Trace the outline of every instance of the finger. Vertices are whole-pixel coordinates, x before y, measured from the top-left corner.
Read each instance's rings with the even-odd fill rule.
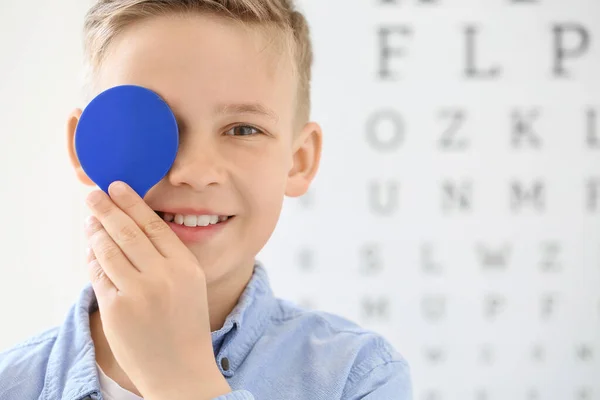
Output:
[[[90,216],[86,222],[86,231],[89,243],[96,260],[92,260],[91,263],[98,262],[103,271],[118,290],[123,290],[134,284],[139,275],[139,271],[133,266],[104,228],[100,222],[94,216]]]
[[[91,283],[97,298],[99,304],[103,302],[102,299],[115,294],[118,290],[99,264],[98,260],[94,259],[88,265],[88,270]]]
[[[159,252],[166,258],[177,256],[189,252],[189,250],[161,217],[157,215],[137,193],[129,186],[123,182],[118,181],[112,183],[109,187],[109,193],[114,202],[135,221],[138,226]]]
[[[88,245],[86,249],[86,259],[88,263],[89,263],[97,258],[96,257],[93,250],[91,246]]]
[[[85,252],[86,260],[88,264],[92,262],[92,261],[96,259],[95,255],[91,247],[87,247]]]
[[[141,272],[150,268],[156,263],[158,257],[162,257],[150,240],[131,217],[114,203],[112,199],[103,192],[98,190],[89,195],[87,201],[89,206],[106,231],[134,267]]]

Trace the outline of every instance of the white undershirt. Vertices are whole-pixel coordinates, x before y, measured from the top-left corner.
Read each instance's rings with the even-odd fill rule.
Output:
[[[99,365],[96,363],[98,371],[99,379],[100,386],[103,398],[106,400],[143,400],[142,398],[127,390],[118,385],[116,382],[106,375]]]

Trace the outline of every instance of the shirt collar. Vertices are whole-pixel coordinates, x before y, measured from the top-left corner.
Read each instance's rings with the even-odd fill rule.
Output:
[[[274,296],[266,269],[260,262],[256,262],[252,277],[239,299],[237,304],[226,319],[222,328],[212,333],[213,345],[215,349],[217,365],[224,376],[231,377],[250,351],[253,346],[263,333],[275,310],[276,300]],[[221,362],[223,358],[227,358],[229,362],[228,368],[224,369]]]
[[[58,332],[56,340],[48,360],[47,376],[41,398],[45,399],[82,400],[91,395],[99,396],[100,386],[96,367],[95,352],[90,330],[89,315],[98,309],[97,301],[92,285],[88,282],[81,292],[77,301],[71,308]],[[234,308],[227,317],[222,328],[211,333],[217,364],[224,376],[232,376],[265,329],[275,309],[276,301],[272,291],[267,271],[260,262],[256,262],[252,276]],[[222,361],[226,357],[229,362],[225,371]]]

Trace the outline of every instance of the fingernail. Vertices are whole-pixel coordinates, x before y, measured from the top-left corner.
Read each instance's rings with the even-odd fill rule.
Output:
[[[126,187],[124,183],[120,181],[116,181],[111,184],[112,187],[111,190],[114,194],[122,194],[126,192]]]
[[[86,228],[88,228],[92,226],[97,222],[97,218],[95,216],[91,215],[92,216],[88,216],[85,220],[85,222],[84,224]]]
[[[99,203],[102,198],[102,193],[98,191],[93,191],[95,192],[90,193],[87,198],[86,200],[89,205],[92,206],[93,206]]]

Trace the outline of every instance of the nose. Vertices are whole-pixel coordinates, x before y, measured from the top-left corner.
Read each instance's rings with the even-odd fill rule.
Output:
[[[201,191],[209,187],[218,185],[223,183],[225,178],[225,170],[222,156],[220,155],[216,146],[208,140],[197,141],[193,142],[181,142],[174,162],[166,177],[172,186],[188,186],[197,191]]]

